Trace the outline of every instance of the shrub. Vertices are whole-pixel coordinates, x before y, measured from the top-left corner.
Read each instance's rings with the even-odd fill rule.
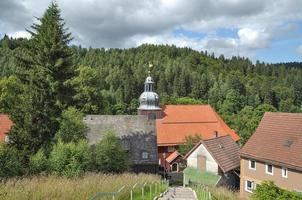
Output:
[[[22,166],[20,160],[18,156],[18,150],[13,147],[11,147],[5,144],[0,142],[0,178],[6,178],[8,177],[20,175],[22,173],[21,166]]]
[[[54,147],[51,153],[50,154],[49,162],[50,166],[50,169],[59,175],[69,176],[73,176],[78,175],[86,171],[87,171],[90,166],[91,162],[91,152],[88,145],[87,141],[83,140],[81,140],[77,143],[73,142],[64,144],[60,139],[57,144]]]
[[[43,150],[41,148],[37,153],[30,157],[29,164],[29,169],[32,174],[35,174],[40,173],[47,170],[48,168],[48,161],[45,155]]]
[[[129,169],[130,164],[129,161],[129,157],[128,153],[124,150],[120,143],[120,142],[119,138],[114,135],[111,131],[110,131],[105,134],[105,135],[103,139],[96,145],[95,154],[95,159],[97,170],[107,173],[118,173],[123,172]]]
[[[259,185],[257,185],[256,189],[253,194],[252,197],[253,199],[258,200],[285,200],[289,199],[294,200],[300,200],[302,199],[302,195],[297,193],[285,190],[278,187],[271,181],[265,181]]]
[[[193,136],[186,136],[184,140],[184,144],[180,145],[178,150],[182,155],[186,155],[202,138],[201,139],[201,135],[196,134]]]

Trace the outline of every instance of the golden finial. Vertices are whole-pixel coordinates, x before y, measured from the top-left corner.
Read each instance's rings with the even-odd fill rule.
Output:
[[[149,77],[151,75],[151,71],[153,67],[153,65],[150,61],[149,64],[149,68],[148,73]]]

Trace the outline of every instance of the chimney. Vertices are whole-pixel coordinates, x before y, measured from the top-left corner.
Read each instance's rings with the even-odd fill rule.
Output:
[[[214,135],[213,133],[215,139],[216,138],[220,135],[219,134],[218,131],[214,131]]]

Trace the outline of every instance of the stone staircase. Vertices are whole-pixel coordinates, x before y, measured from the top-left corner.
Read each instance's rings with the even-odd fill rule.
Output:
[[[194,192],[191,188],[177,187],[170,187],[166,193],[165,192],[164,196],[159,198],[158,200],[197,200],[196,196],[195,196]]]

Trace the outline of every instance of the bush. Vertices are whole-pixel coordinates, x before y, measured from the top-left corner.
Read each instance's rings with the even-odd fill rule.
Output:
[[[22,173],[21,166],[22,166],[19,158],[17,149],[16,149],[5,144],[0,142],[0,178],[6,178],[8,177],[20,175]]]
[[[81,140],[77,143],[73,142],[64,144],[60,139],[57,144],[54,147],[51,153],[50,154],[49,162],[50,166],[50,169],[56,173],[56,174],[60,175],[69,176],[67,177],[79,175],[84,172],[87,171],[90,166],[91,162],[91,152],[88,145],[87,141],[83,140]]]
[[[302,195],[297,193],[285,190],[278,187],[271,181],[264,181],[262,184],[258,185],[257,186],[252,196],[253,199],[258,200],[289,200],[287,199],[294,200],[300,200],[302,199]]]
[[[115,136],[112,132],[108,131],[105,135],[103,139],[96,145],[95,158],[95,159],[97,170],[107,173],[118,173],[123,172],[129,169],[130,164],[129,161],[129,156],[127,152],[121,146],[119,138]]]
[[[43,150],[41,148],[37,153],[30,157],[29,164],[29,169],[32,174],[35,174],[40,173],[46,171],[47,171],[48,167],[48,161],[45,155]]]

